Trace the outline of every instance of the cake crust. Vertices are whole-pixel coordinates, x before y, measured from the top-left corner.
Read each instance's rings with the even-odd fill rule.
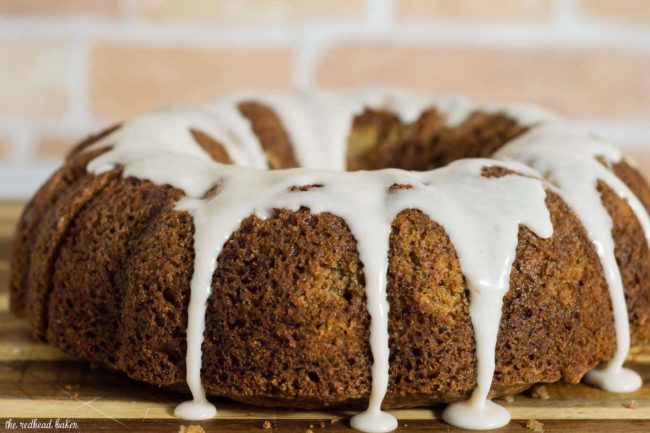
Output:
[[[16,232],[11,269],[11,308],[16,314],[28,317],[33,334],[76,356],[146,383],[185,391],[185,335],[194,252],[192,216],[174,207],[184,193],[171,187],[122,176],[121,167],[98,176],[85,172],[86,163],[107,150],[88,147],[111,130],[82,142],[27,206]],[[325,212],[316,215],[305,208],[294,211],[279,209],[265,220],[250,215],[230,237],[219,256],[207,308],[202,377],[207,393],[257,405],[308,408],[363,406],[369,397],[372,358],[368,342],[369,317],[365,307],[363,268],[356,250],[356,240],[342,218]],[[521,225],[509,292],[505,295],[496,350],[496,368],[490,396],[517,393],[536,383],[562,380],[576,384],[587,371],[612,357],[616,346],[610,300],[601,264],[582,224],[559,196],[549,189],[546,200],[555,233],[545,241]],[[391,226],[387,295],[389,304],[390,368],[385,408],[411,407],[466,399],[476,385],[476,360],[467,289],[454,248],[443,227],[415,208],[399,212]],[[457,129],[447,130],[435,110],[427,110],[414,125],[405,125],[389,113],[367,111],[355,119],[350,139],[349,166],[356,170],[398,167],[419,170],[439,167],[463,156],[488,156],[526,129],[505,116],[475,112]],[[626,201],[603,183],[597,187],[614,224],[612,232],[629,310],[632,339],[636,344],[650,339],[650,253],[641,226]],[[274,113],[262,104],[250,102],[239,107],[259,135],[273,168],[297,166],[293,153],[287,151],[288,137]],[[650,189],[636,170],[623,161],[611,168],[650,210]],[[193,131],[195,139],[217,162],[231,162],[218,142],[201,131]],[[492,168],[485,175],[517,175]]]

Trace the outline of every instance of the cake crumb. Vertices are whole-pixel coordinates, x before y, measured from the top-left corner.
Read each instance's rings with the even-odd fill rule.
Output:
[[[539,399],[546,400],[550,399],[550,396],[545,386],[541,385],[542,386],[537,386],[533,388],[531,392],[531,397]]]
[[[529,419],[526,424],[526,428],[527,428],[535,433],[542,433],[544,432],[543,423],[533,419]]]
[[[205,430],[199,425],[192,425],[184,426],[186,425],[181,425],[178,431],[178,433],[205,433]]]
[[[333,424],[337,423],[338,420],[333,418],[331,419],[330,420],[330,424]]]
[[[262,425],[262,428],[265,429],[271,429],[272,427],[271,421],[265,420]]]
[[[325,428],[325,423],[322,419],[319,423],[320,428]]]
[[[510,395],[506,395],[508,396],[504,396],[503,399],[505,402],[512,403],[514,402],[514,396]]]
[[[638,408],[638,403],[635,401],[631,401],[623,404],[623,406],[629,409],[631,409],[633,410]]]
[[[77,401],[79,398],[79,393],[77,392],[80,388],[80,385],[65,384],[64,388],[69,395],[71,400]]]
[[[304,432],[307,433],[314,433],[313,430],[309,429],[308,429]]]

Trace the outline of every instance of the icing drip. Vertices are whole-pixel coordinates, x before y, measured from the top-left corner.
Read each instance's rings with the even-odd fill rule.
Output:
[[[614,147],[561,125],[544,125],[536,128],[508,144],[497,153],[497,157],[518,160],[538,170],[559,189],[561,196],[576,214],[586,229],[600,259],[609,289],[614,318],[617,347],[615,355],[603,369],[594,369],[584,377],[587,382],[613,392],[629,392],[638,389],[642,383],[640,376],[634,372],[623,367],[630,345],[629,321],[622,280],[614,252],[611,218],[603,204],[597,185],[600,180],[611,187],[617,195],[627,201],[644,230],[646,240],[650,240],[650,220],[642,204],[622,181],[595,158],[600,157],[608,163],[620,162],[620,152]]]
[[[543,238],[549,238],[553,232],[550,216],[545,204],[545,193],[543,184],[539,180],[514,175],[488,179],[480,175],[481,166],[490,166],[488,162],[480,160],[460,160],[444,168],[426,173],[428,193],[411,201],[400,202],[398,208],[418,207],[444,227],[457,253],[470,295],[470,317],[473,325],[477,360],[477,386],[469,401],[450,404],[443,413],[443,419],[450,424],[463,428],[478,429],[498,428],[508,423],[511,417],[507,410],[487,399],[495,367],[495,350],[501,315],[503,296],[508,292],[511,268],[515,258],[519,226],[524,225]],[[519,166],[509,166],[513,170],[531,175],[529,171]]]
[[[629,346],[627,314],[620,275],[613,253],[611,222],[596,189],[596,181],[602,180],[629,202],[649,238],[650,220],[640,202],[619,179],[594,159],[597,155],[612,163],[621,160],[616,149],[555,124],[544,124],[553,118],[542,110],[512,106],[476,106],[461,98],[420,96],[401,91],[360,90],[342,93],[300,92],[291,94],[231,95],[205,107],[164,110],[133,119],[92,146],[113,148],[88,163],[88,172],[100,173],[122,165],[124,175],[175,186],[187,194],[175,207],[193,215],[195,260],[188,313],[187,344],[187,382],[194,400],[178,405],[175,415],[189,419],[206,419],[217,413],[207,400],[201,381],[202,348],[206,309],[219,253],[243,220],[252,214],[266,219],[277,209],[309,208],[312,213],[329,212],[344,219],[357,241],[358,254],[363,267],[370,325],[370,348],[373,360],[368,409],[352,418],[352,427],[365,432],[386,432],[398,427],[395,417],[380,410],[389,383],[388,305],[386,295],[389,242],[392,219],[404,209],[418,208],[443,227],[454,246],[470,293],[470,316],[474,330],[477,362],[477,387],[468,401],[450,404],[442,417],[455,426],[476,429],[496,428],[509,422],[508,411],[487,399],[495,367],[495,354],[503,297],[508,292],[511,267],[515,257],[519,226],[524,225],[542,239],[552,236],[551,218],[545,204],[544,184],[527,164],[541,171],[556,187],[584,224],[598,252],[609,285],[616,325],[617,354],[605,369],[590,372],[587,380],[612,390],[629,390],[638,385],[636,374],[621,367]],[[428,107],[434,107],[446,118],[447,126],[458,126],[475,110],[503,113],[524,125],[542,124],[503,147],[497,157],[518,162],[473,159],[458,161],[438,170],[418,172],[391,169],[368,172],[345,172],[347,139],[354,117],[366,107],[394,111],[403,121],[412,122]],[[294,146],[295,154],[302,168],[273,171],[262,170],[269,167],[261,144],[236,106],[243,101],[258,101],[270,107],[279,116]],[[196,142],[190,131],[199,130],[219,141],[237,167],[214,162]],[[482,176],[483,167],[501,166],[526,176],[512,175],[489,178]],[[290,190],[290,186],[323,185],[305,190]],[[388,190],[393,183],[412,186],[407,189]]]
[[[224,131],[221,135],[212,137],[225,146],[230,157],[235,165],[265,169],[269,167],[268,162],[261,145],[257,137],[254,133],[248,121],[241,116],[237,104],[225,98],[214,102],[205,108],[215,113],[212,115],[219,120],[220,131]]]

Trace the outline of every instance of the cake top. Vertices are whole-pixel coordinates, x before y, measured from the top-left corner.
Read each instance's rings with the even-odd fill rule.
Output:
[[[94,145],[100,147],[110,142],[127,140],[132,156],[155,141],[159,152],[187,153],[196,156],[209,157],[195,145],[191,130],[200,131],[215,139],[222,145],[235,165],[254,168],[269,168],[268,162],[258,138],[239,109],[240,104],[253,100],[270,108],[279,117],[291,143],[300,167],[321,170],[345,171],[348,138],[354,118],[368,108],[394,113],[404,122],[414,122],[426,109],[435,108],[440,114],[449,128],[457,127],[474,112],[500,113],[526,126],[557,121],[553,115],[535,106],[520,104],[475,104],[460,96],[428,96],[403,90],[374,88],[341,92],[319,90],[309,91],[304,90],[285,93],[241,93],[224,96],[202,106],[169,108],[143,115],[127,122],[118,130]],[[146,136],[147,143],[141,143]],[[110,161],[103,160],[110,166]]]

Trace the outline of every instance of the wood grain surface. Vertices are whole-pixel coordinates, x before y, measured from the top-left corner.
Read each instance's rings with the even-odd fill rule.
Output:
[[[206,432],[253,432],[258,431],[315,433],[351,431],[347,423],[350,413],[343,411],[295,411],[262,409],[221,400],[215,400],[219,413],[215,420],[190,423],[173,418],[173,409],[185,396],[135,382],[120,375],[99,370],[31,337],[25,322],[14,317],[8,310],[8,291],[9,259],[13,230],[23,205],[15,202],[0,202],[0,432],[173,432],[199,433],[181,426],[198,425]],[[633,348],[628,364],[644,376],[644,386],[639,391],[629,394],[613,394],[583,385],[548,384],[508,400],[498,400],[512,413],[513,421],[499,432],[529,432],[528,419],[542,422],[544,432],[650,432],[650,346]],[[417,432],[458,431],[440,421],[441,406],[430,409],[403,410],[393,411],[400,421],[399,431]],[[29,428],[32,421],[52,424]]]

